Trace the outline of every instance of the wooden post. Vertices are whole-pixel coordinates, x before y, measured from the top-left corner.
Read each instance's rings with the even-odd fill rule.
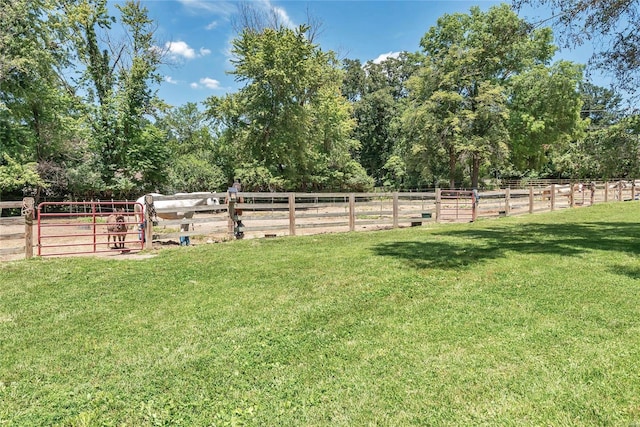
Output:
[[[153,195],[146,195],[144,200],[145,206],[144,213],[145,211],[144,220],[144,244],[148,246],[149,249],[152,249],[153,229],[153,222],[151,216],[150,210],[151,209],[147,208],[153,204]]]
[[[436,205],[435,210],[436,210],[435,215],[435,220],[436,222],[440,222],[441,214],[441,190],[440,188],[436,188],[436,192],[435,201]]]
[[[532,214],[534,210],[534,190],[532,186],[530,186],[529,189],[529,213]]]
[[[617,197],[618,201],[622,201],[623,200],[622,197],[623,189],[623,185],[619,180],[618,189],[618,195]]]
[[[393,215],[393,228],[397,228],[399,223],[399,219],[398,217],[399,213],[398,196],[398,192],[393,192],[393,209],[392,207]]]
[[[472,198],[471,196],[472,202],[472,222],[476,221],[476,220],[478,216],[479,194],[477,189],[473,189],[472,192]]]
[[[295,228],[295,193],[290,193],[288,197],[289,220],[289,235],[293,237],[296,233]]]
[[[355,222],[356,218],[355,205],[355,194],[350,192],[349,197],[349,231],[355,231]]]
[[[509,216],[510,214],[510,187],[506,187],[508,188],[505,188],[505,216]]]
[[[33,257],[33,229],[34,207],[34,198],[28,197],[23,199],[23,209],[25,225],[25,258],[29,259]]]
[[[556,186],[555,184],[551,184],[550,201],[550,210],[553,211],[555,210],[555,198]]]
[[[234,198],[232,198],[232,193],[228,191],[226,199],[227,199],[228,226],[228,235],[231,240],[234,236],[234,228],[235,224],[234,220],[235,212],[235,199],[236,194],[234,194]]]
[[[571,208],[575,207],[574,192],[574,185],[572,181],[570,181],[569,186],[570,186],[569,189],[570,193],[569,194],[569,203]]]
[[[609,185],[608,181],[605,181],[604,186],[605,184],[604,193],[604,202],[608,202],[608,195]]]

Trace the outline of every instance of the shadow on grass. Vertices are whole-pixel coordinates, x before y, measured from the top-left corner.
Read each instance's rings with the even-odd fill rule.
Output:
[[[411,266],[418,269],[429,268],[459,268],[506,256],[507,251],[528,254],[548,254],[562,256],[578,256],[592,250],[600,250],[636,254],[640,253],[640,226],[633,223],[621,222],[616,223],[602,222],[578,224],[564,223],[555,224],[537,223],[517,224],[495,228],[457,230],[427,234],[424,241],[391,242],[378,245],[372,248],[377,255],[398,258],[404,260]],[[640,277],[640,270],[625,272],[631,277]]]

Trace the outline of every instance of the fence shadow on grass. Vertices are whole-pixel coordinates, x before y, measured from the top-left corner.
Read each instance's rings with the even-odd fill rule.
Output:
[[[566,257],[577,257],[591,250],[609,251],[630,254],[640,254],[640,227],[634,223],[620,222],[612,223],[590,222],[581,224],[563,223],[553,224],[539,223],[515,224],[511,226],[492,227],[477,229],[438,231],[424,235],[424,239],[420,241],[413,240],[401,242],[392,242],[380,244],[374,247],[374,253],[381,256],[398,258],[407,262],[411,267],[419,269],[430,268],[448,269],[471,267],[476,264],[507,256],[507,253],[536,254],[548,254]],[[640,276],[640,271],[628,272],[631,277]]]

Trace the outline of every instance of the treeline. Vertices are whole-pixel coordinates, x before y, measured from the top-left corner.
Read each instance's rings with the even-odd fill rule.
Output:
[[[444,16],[420,39],[420,50],[389,58],[380,63],[339,60],[335,52],[323,50],[315,39],[315,28],[306,24],[292,30],[278,23],[253,21],[241,29],[233,42],[233,74],[242,87],[234,93],[176,107],[169,106],[156,95],[165,54],[154,39],[155,26],[142,3],[129,1],[116,5],[119,16],[110,16],[105,0],[0,0],[0,147],[0,196],[34,195],[38,198],[132,198],[149,191],[176,192],[224,190],[234,179],[241,179],[245,191],[365,191],[377,187],[401,189],[447,186],[481,187],[489,178],[602,178],[638,176],[639,116],[622,114],[620,97],[612,91],[585,82],[582,65],[565,61],[551,62],[556,50],[551,29],[532,26],[517,16],[508,5]]]

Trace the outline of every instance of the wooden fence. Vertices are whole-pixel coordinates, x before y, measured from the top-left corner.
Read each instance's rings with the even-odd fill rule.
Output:
[[[574,184],[566,185],[551,185],[543,188],[505,189],[480,192],[475,200],[472,191],[460,191],[453,197],[451,191],[438,189],[431,192],[343,193],[264,193],[242,192],[237,195],[244,198],[244,203],[236,203],[234,208],[243,210],[242,220],[245,236],[262,237],[288,236],[334,232],[359,231],[422,225],[429,222],[468,222],[476,219],[535,213],[615,201],[632,200],[636,198],[636,186],[631,183],[623,185],[618,183],[598,182],[594,186]],[[227,193],[209,193],[208,197],[217,198],[221,201],[215,213],[209,205],[192,208],[197,213],[190,219],[160,221],[146,230],[149,240],[169,240],[187,236],[216,241],[233,238],[234,225],[228,214],[228,205],[223,203]],[[173,200],[177,196],[159,196],[156,200]],[[190,224],[190,231],[180,231],[180,226]]]
[[[0,257],[11,258],[17,256],[29,258],[33,257],[33,232],[34,198],[25,198],[21,201],[10,201],[0,202],[0,214],[3,209],[20,209],[20,215],[7,217],[0,217]]]
[[[241,192],[244,202],[235,204],[235,208],[243,211],[241,218],[245,237],[268,237],[302,235],[323,233],[372,230],[423,225],[432,222],[467,222],[479,219],[544,212],[608,202],[635,200],[640,182],[596,182],[593,186],[576,184],[562,185],[557,184],[544,187],[510,188],[483,192],[440,190],[421,192],[342,193],[271,193]],[[146,240],[164,242],[188,236],[206,242],[234,239],[234,223],[230,218],[225,200],[227,193],[197,193],[220,200],[220,205],[205,205],[188,208],[195,212],[192,218],[161,220],[154,224],[151,218],[147,218]],[[23,212],[21,216],[0,219],[0,259],[8,259],[3,255],[22,254],[29,259],[33,254],[33,199],[28,198],[18,202],[0,202],[0,208],[19,208]],[[177,200],[190,195],[156,196],[154,200]],[[159,213],[173,209],[155,209]],[[186,224],[189,231],[183,231]]]

